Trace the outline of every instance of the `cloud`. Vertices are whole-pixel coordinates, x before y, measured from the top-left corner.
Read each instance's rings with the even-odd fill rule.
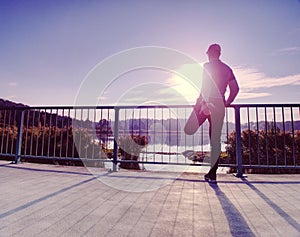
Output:
[[[196,70],[192,70],[193,68],[187,68],[185,65],[185,68],[191,70],[189,76],[192,80],[187,79],[178,73],[169,74],[168,77],[160,78],[160,82],[145,79],[142,84],[132,84],[128,83],[121,87],[112,86],[106,91],[101,94],[98,98],[99,103],[109,105],[114,104],[139,105],[151,101],[154,103],[171,104],[194,104],[199,94],[201,87],[201,79],[202,71]],[[273,96],[270,89],[275,87],[300,85],[300,74],[294,75],[289,75],[281,77],[271,77],[255,68],[246,66],[235,66],[233,69],[240,87],[240,91],[237,98],[242,100],[269,97]],[[199,87],[195,86],[198,82]]]
[[[244,66],[237,66],[232,68],[240,86],[240,91],[238,95],[237,99],[249,99],[267,97],[272,95],[269,91],[267,92],[262,91],[263,89],[292,85],[300,85],[300,74],[283,76],[284,77],[272,77],[268,76],[264,73],[252,67]],[[174,75],[168,79],[168,83],[169,87],[176,91],[180,95],[184,97],[189,103],[193,103],[199,94],[199,90],[202,88],[197,88],[194,86],[196,83],[201,84],[201,72],[197,71],[192,71],[193,73],[191,78],[196,78],[196,80],[191,82],[183,78],[178,75]]]
[[[169,87],[166,85],[144,85],[144,86],[133,88],[129,91],[127,91],[117,97],[114,98],[114,102],[118,104],[125,105],[141,105],[149,102],[150,101],[155,104],[184,104],[188,103],[184,95],[180,94],[178,91],[173,88]]]
[[[270,93],[258,93],[257,90],[262,89],[284,86],[292,85],[300,85],[300,74],[284,76],[282,77],[271,77],[261,72],[256,69],[242,66],[237,67],[233,67],[233,70],[238,81],[240,88],[240,92],[238,96],[239,99],[245,99],[270,96]]]
[[[107,97],[105,96],[100,96],[96,98],[98,101],[103,101],[107,99]]]
[[[296,51],[300,52],[300,47],[285,47],[287,48],[283,48],[278,51],[285,52]]]
[[[10,96],[6,96],[5,99],[8,100],[13,101],[18,99],[18,96],[12,95],[8,95]]]
[[[286,54],[291,55],[300,54],[300,47],[296,46],[292,47],[287,47],[279,49],[274,53],[276,54]]]
[[[171,72],[166,72],[159,70],[141,70],[135,71],[120,78],[108,87],[106,89],[98,98],[101,103],[110,104],[116,104],[137,105],[146,103],[148,100],[158,104],[181,104],[194,103],[199,94],[201,82],[202,69],[201,65],[197,64],[193,65],[185,64],[179,68]]]
[[[257,98],[266,97],[272,95],[269,93],[257,93],[245,92],[241,92],[238,97],[240,99],[248,99]]]
[[[17,86],[19,84],[15,82],[10,82],[9,81],[8,86],[13,87]]]

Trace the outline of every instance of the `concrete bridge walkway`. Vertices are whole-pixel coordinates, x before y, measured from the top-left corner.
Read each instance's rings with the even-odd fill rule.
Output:
[[[300,175],[249,175],[244,179],[239,179],[230,174],[220,174],[218,178],[219,182],[213,185],[203,181],[203,174],[191,172],[142,171],[138,172],[128,171],[121,171],[112,173],[99,169],[88,169],[84,167],[73,167],[23,163],[15,165],[5,161],[0,161],[0,236],[129,236],[300,236]]]

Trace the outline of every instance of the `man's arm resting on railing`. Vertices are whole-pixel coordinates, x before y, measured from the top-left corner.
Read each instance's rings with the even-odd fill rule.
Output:
[[[228,84],[230,91],[230,93],[228,98],[225,104],[225,106],[228,106],[233,102],[239,91],[239,87],[236,80],[231,80],[231,82],[230,80]]]

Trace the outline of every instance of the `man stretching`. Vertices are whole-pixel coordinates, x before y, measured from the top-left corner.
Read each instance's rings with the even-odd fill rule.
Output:
[[[210,115],[209,123],[210,125],[210,134],[211,152],[210,156],[211,160],[211,167],[208,173],[204,176],[205,181],[217,183],[216,174],[218,167],[219,161],[219,157],[221,150],[221,135],[224,117],[225,115],[225,107],[231,104],[237,95],[239,90],[238,84],[231,68],[220,60],[221,50],[221,46],[217,44],[213,44],[208,47],[207,53],[209,62],[205,63],[203,71],[203,80],[201,92],[200,96],[206,104],[202,108],[208,107]],[[225,94],[227,86],[229,87],[230,91],[229,95],[227,99],[225,99]]]

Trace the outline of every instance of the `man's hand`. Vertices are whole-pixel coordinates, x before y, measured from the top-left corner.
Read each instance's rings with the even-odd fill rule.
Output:
[[[225,106],[226,107],[227,107],[231,105],[232,104],[227,101],[226,100],[224,104]]]
[[[210,111],[208,106],[206,102],[204,101],[201,106],[200,113],[204,113],[206,115],[210,115]]]

